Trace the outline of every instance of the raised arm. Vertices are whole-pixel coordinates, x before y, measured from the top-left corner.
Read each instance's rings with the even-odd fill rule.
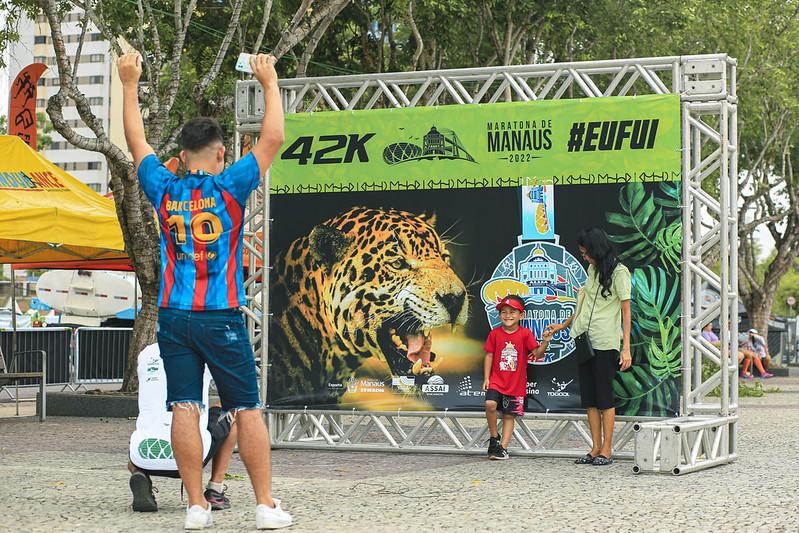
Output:
[[[133,157],[135,168],[137,172],[142,159],[155,152],[146,139],[142,116],[139,106],[138,91],[138,85],[142,70],[141,63],[141,57],[138,51],[121,56],[118,61],[118,69],[123,88],[123,116],[124,132],[129,149]]]
[[[255,76],[262,85],[265,102],[265,110],[259,138],[252,150],[258,164],[261,175],[265,174],[284,141],[284,119],[282,103],[280,99],[277,81],[277,75],[274,67],[275,57],[271,55],[260,54],[250,58],[250,65]]]
[[[537,348],[536,348],[531,352],[534,358],[539,358],[546,352],[548,345],[551,339],[554,332],[548,326],[542,334],[541,340]],[[568,320],[571,321],[571,315]]]

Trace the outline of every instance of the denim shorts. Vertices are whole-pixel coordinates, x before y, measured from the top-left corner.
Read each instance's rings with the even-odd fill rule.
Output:
[[[208,366],[217,388],[224,411],[261,407],[255,360],[241,310],[236,309],[207,311],[191,311],[161,308],[159,312],[157,338],[167,380],[167,409],[171,411],[174,404],[187,402],[202,405],[204,364]]]

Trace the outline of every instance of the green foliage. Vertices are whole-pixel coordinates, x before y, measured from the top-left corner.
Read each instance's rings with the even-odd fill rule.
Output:
[[[0,0],[0,69],[7,66],[4,60],[4,51],[10,44],[19,41],[19,36],[18,27],[20,20],[24,17],[33,18],[38,12],[38,6],[31,0]],[[6,94],[1,96],[6,99]]]
[[[799,312],[799,305],[795,304],[792,308],[787,305],[787,297],[792,296],[799,302],[799,263],[796,263],[782,278],[775,294],[774,306],[772,308],[772,314],[780,316],[795,317]]]
[[[755,381],[750,384],[739,378],[738,385],[738,397],[761,397],[768,393],[776,393],[781,392],[780,387],[774,387],[764,388],[761,381]],[[704,360],[702,366],[702,380],[705,381],[711,377],[719,371],[719,366],[710,361]],[[716,386],[707,396],[716,397],[720,396],[720,387]]]
[[[625,234],[608,236],[612,242],[626,245],[618,257],[623,261],[629,260],[638,263],[650,263],[658,259],[671,270],[679,272],[682,240],[681,231],[681,220],[677,217],[670,217],[674,212],[679,210],[679,184],[660,185],[667,197],[657,199],[646,192],[642,182],[633,182],[623,187],[619,193],[619,203],[623,213],[606,213],[607,222],[630,231]]]

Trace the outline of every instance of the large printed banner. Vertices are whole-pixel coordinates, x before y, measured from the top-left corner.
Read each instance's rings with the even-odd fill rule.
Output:
[[[617,375],[614,385],[620,414],[670,416],[679,412],[681,215],[679,101],[674,95],[419,109],[324,113],[287,117],[287,143],[272,168],[271,307],[273,318],[269,332],[268,407],[273,408],[334,408],[368,410],[483,410],[483,343],[491,328],[499,324],[494,304],[506,294],[519,294],[527,302],[523,323],[539,338],[548,324],[563,321],[575,310],[578,291],[586,279],[586,264],[580,262],[575,237],[586,226],[605,228],[633,275],[633,369]],[[528,411],[580,412],[576,346],[565,329],[554,339],[544,357],[528,364]]]
[[[304,114],[291,114],[286,117],[286,147],[273,167],[272,193],[299,193],[470,188],[529,185],[542,179],[556,184],[674,180],[680,173],[679,97],[674,95],[637,97],[614,97],[601,99],[414,108]]]

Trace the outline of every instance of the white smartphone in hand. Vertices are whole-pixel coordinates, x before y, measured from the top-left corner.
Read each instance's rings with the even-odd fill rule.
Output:
[[[250,65],[250,58],[253,57],[253,54],[244,53],[240,53],[235,66],[235,70],[242,72],[253,74],[252,69]]]

